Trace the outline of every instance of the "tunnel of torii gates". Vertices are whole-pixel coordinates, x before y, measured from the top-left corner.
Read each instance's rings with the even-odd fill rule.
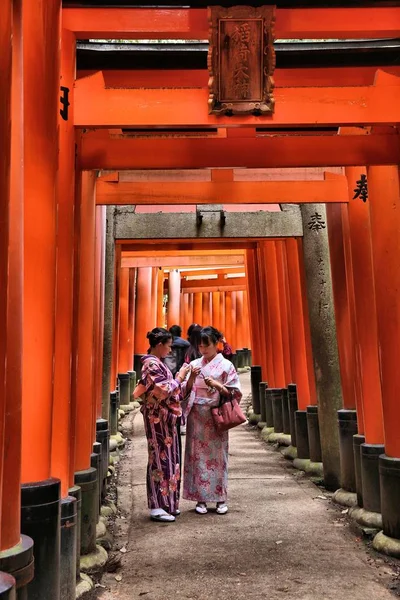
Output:
[[[287,67],[285,49],[277,46],[274,114],[225,116],[208,113],[207,68],[182,68],[140,68],[140,63],[119,69],[76,68],[77,39],[208,40],[206,3],[191,7],[115,8],[62,8],[60,0],[2,0],[0,24],[0,330],[0,503],[0,544],[1,598],[17,598],[70,600],[90,560],[106,561],[106,551],[96,544],[96,526],[107,483],[109,451],[121,442],[117,424],[118,406],[128,406],[133,382],[133,357],[146,351],[145,332],[153,325],[212,323],[222,329],[235,352],[252,349],[253,419],[290,438],[300,463],[323,464],[325,484],[358,504],[358,514],[379,529],[376,546],[399,554],[400,526],[400,368],[400,243],[399,164],[400,67],[391,65],[385,52],[363,51],[354,66],[342,50],[340,62],[305,66],[300,59]],[[369,46],[389,40],[391,46],[400,35],[400,7],[358,2],[353,8],[330,7],[277,1],[274,38],[290,40],[372,40]],[[268,382],[267,392],[260,397],[258,381]]]

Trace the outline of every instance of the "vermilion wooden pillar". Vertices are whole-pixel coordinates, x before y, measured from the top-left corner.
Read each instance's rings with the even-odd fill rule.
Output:
[[[380,359],[380,370],[382,389],[383,415],[385,446],[386,456],[400,458],[400,438],[398,428],[399,418],[400,372],[398,361],[400,346],[400,265],[399,261],[400,249],[400,205],[398,168],[394,166],[383,167],[375,166],[368,168],[368,187],[370,203],[373,263],[374,271]],[[369,416],[365,407],[364,414],[365,430],[375,425],[369,423]],[[373,416],[376,421],[377,409]]]
[[[194,321],[194,294],[192,293],[189,294],[188,310],[189,314],[188,323],[188,328]],[[185,336],[187,332],[187,328],[185,332]]]
[[[236,348],[241,349],[246,346],[245,340],[244,329],[244,322],[243,305],[244,291],[237,291],[236,296]]]
[[[248,297],[252,297],[252,309],[249,313],[249,319],[252,355],[252,361],[254,365],[261,365],[262,358],[261,349],[261,325],[259,320],[260,316],[257,294],[257,285],[258,285],[256,273],[256,252],[253,250],[246,250],[245,260],[246,260],[247,283]]]
[[[294,238],[286,239],[286,249],[288,273],[288,284],[290,295],[290,304],[292,328],[292,337],[293,351],[292,355],[294,359],[293,368],[293,380],[297,387],[298,405],[300,410],[306,410],[307,405],[315,403],[315,395],[313,402],[309,384],[310,380],[309,376],[307,358],[306,340],[307,334],[305,329],[306,325],[304,314],[308,306],[303,304],[302,285],[300,272],[298,240]]]
[[[310,401],[310,405],[317,405],[317,396],[314,372],[314,365],[312,348],[311,337],[310,323],[308,305],[306,284],[306,280],[304,259],[303,238],[297,238],[300,278],[301,282],[302,300],[304,309],[303,313],[304,319],[304,328],[306,347],[306,351],[309,381]]]
[[[255,274],[257,283],[252,295],[252,299],[257,297],[258,314],[258,318],[260,325],[259,331],[262,372],[262,377],[263,381],[267,382],[270,387],[274,386],[273,350],[268,301],[268,292],[266,276],[265,261],[265,256],[263,244],[258,244],[256,252]]]
[[[162,268],[158,269],[157,293],[157,327],[165,327],[165,320],[163,307],[164,289],[164,272]]]
[[[29,43],[24,46],[25,137],[24,168],[25,193],[24,210],[24,316],[22,438],[22,482],[38,481],[48,479],[51,474],[51,437],[53,406],[53,373],[55,322],[56,233],[56,201],[58,138],[59,88],[59,31],[58,26],[60,2],[53,0],[39,5],[32,0],[24,3],[24,34],[27,38],[41,40],[33,52]]]
[[[232,291],[225,291],[225,326],[224,335],[229,345],[232,343]]]
[[[120,270],[119,285],[119,342],[118,365],[118,373],[125,373],[129,370],[131,365],[129,341],[129,268],[123,267]]]
[[[354,332],[352,326],[351,312],[353,309],[350,304],[351,300],[348,293],[344,247],[342,220],[342,210],[340,204],[336,203],[326,206],[332,278],[338,346],[343,398],[343,405],[345,409],[354,409],[356,405],[356,379],[358,375],[355,363],[355,345]]]
[[[167,317],[167,322],[168,328],[175,324],[179,324],[180,318],[180,273],[177,269],[173,269],[169,272],[168,283],[168,294]]]
[[[220,307],[219,311],[220,315],[220,332],[225,333],[226,316],[225,312],[225,292],[220,292]]]
[[[267,284],[267,294],[269,317],[272,345],[272,355],[274,371],[274,383],[275,387],[285,387],[285,371],[283,350],[281,317],[279,293],[276,246],[274,241],[271,241],[262,243],[265,260],[265,265]]]
[[[129,370],[132,370],[133,366],[134,344],[135,317],[136,295],[135,291],[136,281],[136,273],[137,269],[131,268],[129,271],[129,295],[128,318],[128,336]]]
[[[95,234],[96,238],[95,245],[95,331],[93,349],[94,362],[93,367],[94,387],[93,385],[94,401],[96,408],[94,415],[95,420],[102,417],[102,384],[103,362],[104,330],[104,313],[105,291],[105,257],[106,235],[106,206],[96,206],[96,213]]]
[[[72,470],[70,464],[72,442],[74,438],[75,416],[71,401],[71,369],[73,306],[74,238],[75,169],[75,137],[73,121],[74,110],[73,89],[75,76],[76,46],[74,34],[63,29],[61,43],[62,47],[61,60],[61,85],[70,88],[70,103],[67,120],[58,115],[60,143],[57,189],[57,255],[55,348],[54,363],[54,405],[52,429],[52,448],[51,473],[61,479],[61,495],[65,498],[68,494],[68,488],[73,485]],[[61,421],[64,427],[59,427]]]
[[[243,296],[243,308],[244,330],[244,347],[251,348],[250,331],[249,326],[250,328],[249,319],[248,297],[248,293],[245,289]],[[247,282],[247,278],[246,276],[246,280]]]
[[[79,191],[76,207],[80,228],[79,242],[79,252],[75,267],[78,271],[79,289],[76,299],[77,304],[75,314],[76,355],[73,360],[76,365],[75,380],[76,406],[76,427],[75,472],[82,471],[90,468],[90,457],[95,436],[93,413],[96,409],[93,402],[93,371],[92,367],[93,357],[94,311],[95,231],[95,195],[96,173],[89,171],[83,171],[78,176],[80,180]]]
[[[149,303],[151,299],[152,267],[139,267],[137,273],[136,296],[136,303],[135,334],[135,354],[145,354],[149,346],[146,336],[151,327],[149,311]]]
[[[217,329],[219,330],[221,329],[220,320],[220,292],[212,292],[212,317],[211,321],[213,326]]]
[[[157,326],[157,317],[158,311],[157,307],[158,299],[158,279],[159,279],[157,267],[152,267],[152,279],[151,302],[151,323],[153,328]]]
[[[230,343],[234,352],[236,352],[237,346],[237,318],[236,314],[237,304],[237,292],[232,290],[231,311],[231,338]]]
[[[203,326],[202,317],[202,293],[200,292],[195,292],[193,295],[194,298],[193,303],[193,322],[195,323]]]
[[[183,314],[183,318],[181,322],[182,332],[182,337],[185,338],[185,335],[188,328],[191,323],[189,311],[189,294],[185,293],[182,296]]]
[[[364,434],[367,442],[373,444],[382,444],[384,438],[381,381],[376,297],[375,292],[374,269],[372,257],[372,237],[369,204],[359,200],[350,200],[348,207],[348,220],[351,245],[351,254],[353,269],[357,342],[356,350],[360,367],[362,400],[357,406],[358,432]],[[346,172],[349,182],[354,184],[366,170],[361,167],[347,167]],[[348,186],[351,190],[355,186]]]
[[[22,70],[21,25],[20,17],[21,9],[20,3],[7,1],[3,4],[0,22],[0,126],[0,151],[2,158],[0,162],[0,219],[1,225],[0,248],[0,325],[2,333],[0,344],[0,537],[0,551],[10,549],[20,542],[20,483],[21,461],[22,344],[23,293],[23,229],[21,225],[23,218],[23,93],[21,77]],[[12,9],[14,9],[14,23],[12,32]],[[13,35],[13,57],[11,42]]]
[[[211,323],[211,304],[210,306],[211,298],[211,293],[209,292],[203,292],[202,295],[202,319],[201,323],[205,326],[209,326]]]
[[[289,326],[289,299],[287,298],[286,287],[286,271],[285,267],[286,259],[286,253],[283,241],[276,241],[275,244],[276,250],[278,283],[280,307],[282,337],[283,353],[285,376],[285,381],[286,385],[292,382],[291,348],[292,344],[291,333]]]
[[[119,343],[119,318],[120,314],[119,310],[120,294],[120,280],[121,258],[121,244],[115,244],[114,263],[114,275],[115,279],[114,286],[113,321],[112,353],[112,358],[110,382],[110,391],[115,390],[117,383],[118,365]]]

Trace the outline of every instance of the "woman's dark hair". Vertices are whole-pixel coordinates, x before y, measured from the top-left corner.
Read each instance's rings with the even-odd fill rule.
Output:
[[[193,323],[189,326],[189,327],[187,331],[187,338],[190,343],[190,337],[192,332],[194,328],[200,328],[201,330],[201,326],[199,324]]]
[[[201,329],[200,336],[201,343],[202,343],[207,346],[211,343],[216,345],[220,340],[222,336],[221,332],[220,332],[215,328],[211,326],[208,326]]]
[[[164,344],[169,340],[172,339],[171,333],[165,329],[160,327],[156,327],[147,333],[147,336],[146,336],[150,343],[150,348],[148,351],[152,348],[156,347],[159,343]]]
[[[193,324],[191,327],[191,332],[189,338],[189,343],[190,345],[185,356],[186,360],[191,361],[201,357],[198,347],[200,343],[201,338],[200,336],[202,329],[200,325]]]

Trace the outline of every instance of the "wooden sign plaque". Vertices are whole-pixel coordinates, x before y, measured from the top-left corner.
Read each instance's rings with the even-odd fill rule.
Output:
[[[273,86],[272,76],[275,66],[275,54],[273,44],[273,30],[275,19],[275,6],[254,7],[246,6],[238,6],[227,8],[219,6],[208,7],[210,34],[208,59],[209,79],[209,114],[270,114],[274,111]]]

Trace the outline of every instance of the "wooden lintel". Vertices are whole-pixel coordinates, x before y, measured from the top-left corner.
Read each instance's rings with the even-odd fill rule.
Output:
[[[227,279],[222,277],[218,277],[217,279],[213,280],[181,280],[181,289],[185,290],[189,288],[197,289],[195,288],[214,287],[224,286],[226,287],[235,286],[239,286],[246,287],[246,278],[244,277],[240,278],[240,277],[231,278]]]
[[[221,266],[221,267],[241,265],[243,262],[243,256],[237,255],[211,255],[207,256],[166,257],[158,256],[126,257],[123,255],[121,259],[121,267],[128,267],[128,268],[149,266],[174,268],[197,267],[209,266],[216,267]]]
[[[340,176],[333,181],[300,181],[228,182],[201,182],[169,183],[151,182],[141,183],[135,182],[113,183],[98,181],[96,191],[96,204],[101,205],[132,205],[148,204],[152,205],[193,204],[282,204],[311,203],[348,202],[348,184],[345,176]]]
[[[246,284],[238,285],[228,285],[222,284],[212,285],[210,282],[210,285],[203,285],[203,287],[190,287],[182,289],[183,294],[184,293],[210,292],[236,291],[246,291]]]
[[[74,32],[78,39],[208,39],[207,9],[181,8],[159,8],[64,8],[62,16],[63,27]],[[394,38],[400,36],[400,8],[396,7],[356,7],[347,9],[329,8],[312,9],[308,8],[276,9],[275,35],[276,39],[323,39]]]
[[[97,130],[84,133],[81,137],[80,165],[82,169],[162,169],[222,167],[278,168],[325,166],[346,166],[379,164],[384,165],[400,163],[400,144],[398,135],[348,135],[345,140],[342,136],[305,136],[271,135],[266,137],[235,139],[213,139],[157,138],[153,139],[111,138],[106,131]]]
[[[219,268],[209,268],[201,270],[202,269],[193,270],[181,271],[181,278],[183,279],[189,277],[201,277],[205,278],[210,275],[236,275],[245,273],[245,264],[237,268],[227,268],[223,269]]]
[[[265,116],[237,116],[233,119],[227,116],[208,115],[208,88],[146,89],[126,89],[106,88],[102,72],[90,76],[76,81],[74,123],[76,127],[102,127],[111,128],[188,127],[192,126],[211,127],[253,126],[260,127],[307,127],[364,124],[396,124],[399,120],[398,106],[400,105],[400,77],[397,85],[386,85],[345,87],[341,88],[329,87],[280,88],[275,90],[275,111],[273,115]]]

